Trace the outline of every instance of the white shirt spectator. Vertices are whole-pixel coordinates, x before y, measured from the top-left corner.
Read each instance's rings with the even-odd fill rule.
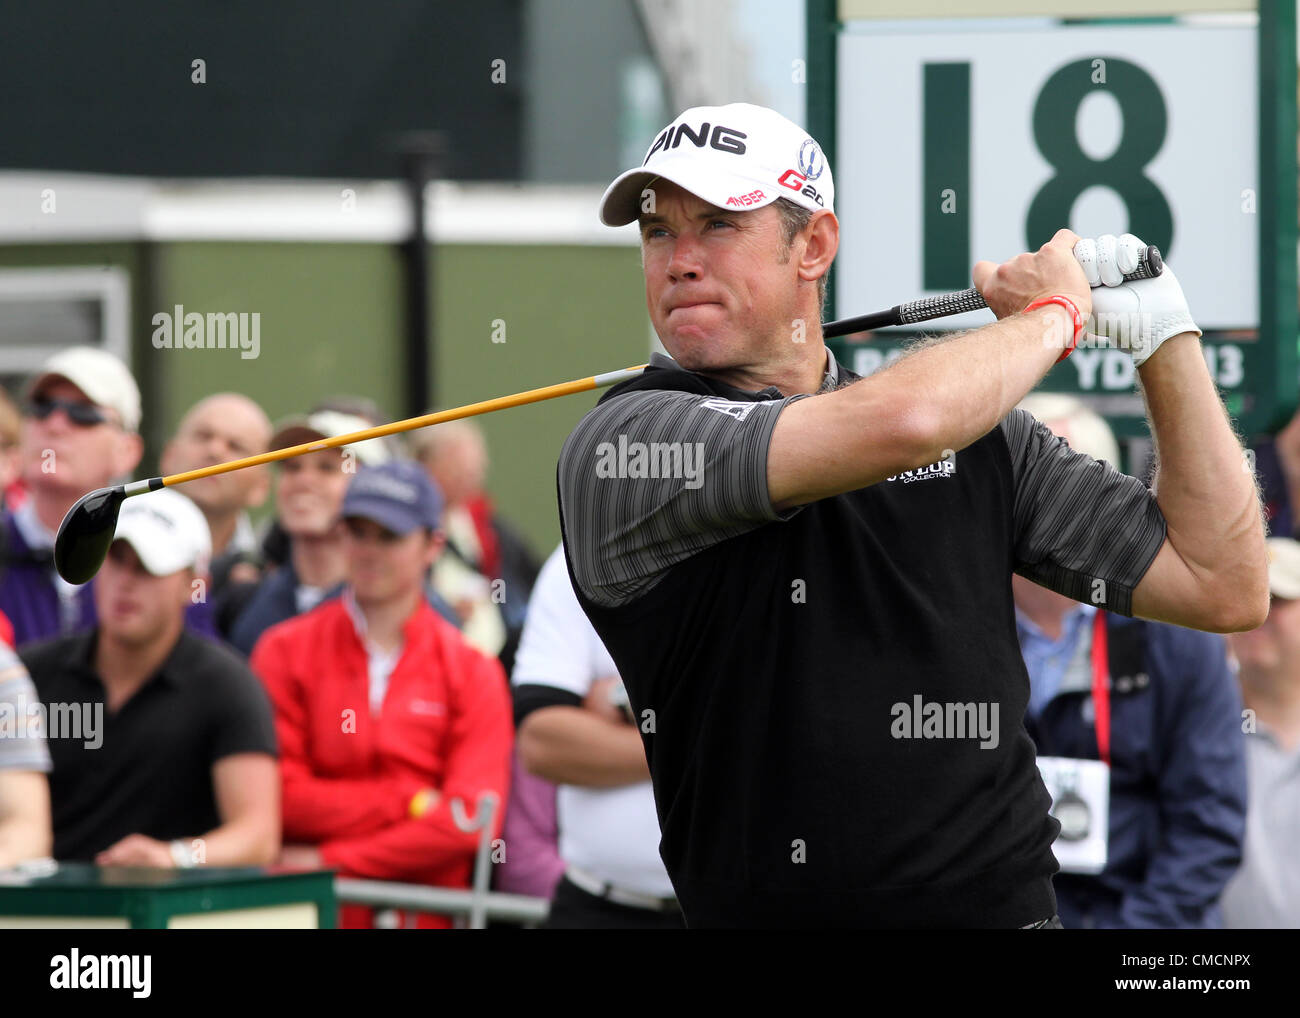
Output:
[[[565,862],[619,888],[662,898],[673,897],[673,889],[658,852],[660,832],[650,781],[612,788],[594,788],[558,785],[557,810],[560,855]],[[512,680],[515,685],[551,685],[585,699],[597,679],[617,675],[616,666],[580,606],[573,591],[562,548],[555,549],[541,569],[529,603],[528,617],[517,654]]]

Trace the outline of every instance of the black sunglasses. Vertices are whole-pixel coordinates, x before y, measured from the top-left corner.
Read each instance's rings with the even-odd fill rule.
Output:
[[[25,401],[23,414],[38,420],[45,420],[57,410],[62,409],[73,424],[88,427],[108,422],[109,418],[100,408],[91,403],[45,397],[38,397]]]

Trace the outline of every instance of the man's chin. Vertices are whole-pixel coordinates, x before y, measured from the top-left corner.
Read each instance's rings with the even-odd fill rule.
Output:
[[[133,615],[128,618],[120,618],[105,619],[101,621],[101,630],[121,647],[133,649],[146,648],[157,639],[159,633],[151,629],[146,621]]]
[[[727,353],[723,344],[713,338],[691,336],[687,337],[673,336],[663,343],[674,361],[687,370],[701,372],[722,370],[731,366],[733,357]]]

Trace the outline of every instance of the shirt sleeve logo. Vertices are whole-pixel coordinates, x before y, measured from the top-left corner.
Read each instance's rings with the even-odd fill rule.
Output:
[[[723,413],[742,421],[760,404],[756,402],[750,402],[732,401],[719,398],[704,399],[700,404],[701,407]]]

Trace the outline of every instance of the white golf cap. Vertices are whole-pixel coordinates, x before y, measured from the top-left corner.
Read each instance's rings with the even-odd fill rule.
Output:
[[[1266,540],[1270,591],[1273,596],[1288,600],[1300,599],[1300,543],[1290,538],[1274,537]]]
[[[334,438],[370,428],[372,423],[361,417],[332,410],[320,410],[309,415],[291,417],[279,423],[271,440],[269,448],[275,450],[328,438]],[[363,466],[379,466],[393,459],[392,453],[381,437],[353,443],[347,447],[354,450],[357,459]]]
[[[133,377],[121,360],[104,350],[90,347],[73,347],[59,352],[46,361],[41,370],[27,385],[26,392],[30,396],[52,377],[64,378],[80,389],[92,403],[116,411],[125,429],[132,432],[138,431],[141,415],[141,400],[139,390]]]
[[[648,202],[647,189],[653,190],[653,181],[663,178],[718,207],[742,211],[759,209],[783,197],[813,211],[824,209],[833,211],[834,187],[830,168],[818,143],[804,130],[775,111],[745,102],[689,109],[656,136],[641,166],[624,172],[608,187],[601,201],[600,218],[609,227],[634,223]]]
[[[135,551],[147,571],[156,576],[168,575],[191,567],[201,573],[207,572],[211,551],[210,531],[206,519],[194,503],[178,492],[164,488],[156,491],[126,499],[122,504],[114,538],[127,541]]]

